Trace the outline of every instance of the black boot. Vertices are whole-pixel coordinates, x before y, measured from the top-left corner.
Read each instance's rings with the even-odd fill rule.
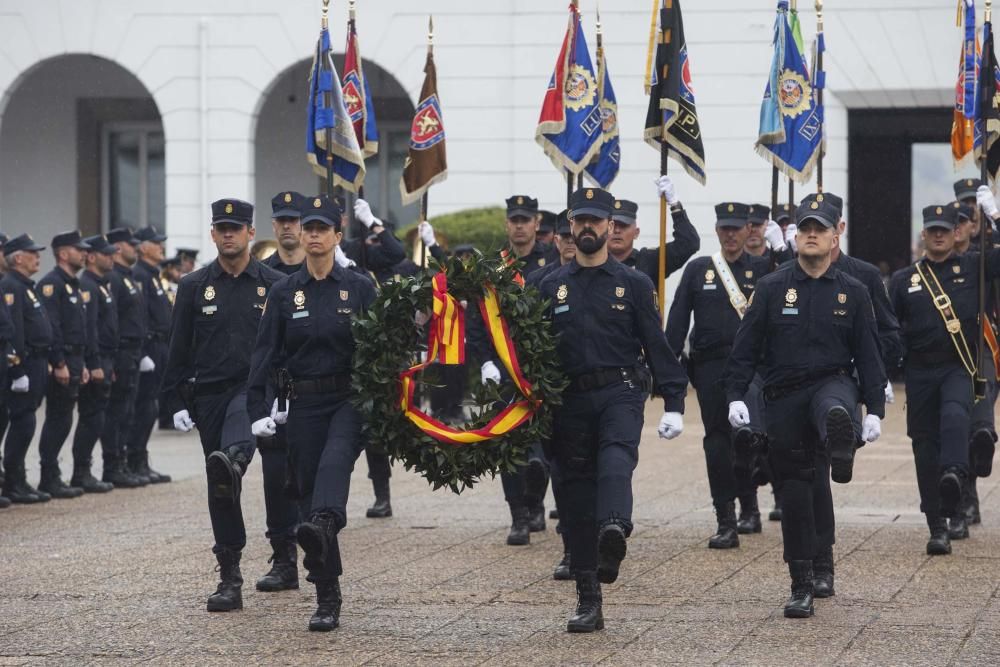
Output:
[[[390,495],[390,483],[388,478],[383,479],[373,479],[372,482],[375,495],[375,501],[373,505],[366,510],[366,517],[371,518],[387,518],[392,517],[392,511]]]
[[[226,549],[222,549],[216,554],[220,579],[216,592],[209,596],[206,607],[209,612],[238,610],[243,608],[241,589],[243,581],[240,569],[241,551]]]
[[[599,563],[597,573],[598,581],[602,583],[614,583],[618,577],[621,563],[627,552],[627,543],[624,529],[618,523],[608,523],[601,527],[598,543]]]
[[[550,509],[548,516],[548,518],[554,520],[558,520],[559,518],[558,510],[555,508],[551,510]]]
[[[739,539],[737,531],[737,522],[735,510],[735,501],[730,501],[720,508],[716,507],[716,513],[718,524],[717,533],[710,538],[708,547],[712,549],[729,549],[739,547]]]
[[[569,620],[567,626],[567,631],[573,633],[587,633],[605,629],[602,611],[602,597],[600,584],[595,571],[586,571],[575,574],[578,602],[575,613]]]
[[[42,470],[41,478],[39,486],[39,490],[44,492],[57,499],[70,499],[82,496],[84,492],[82,488],[67,485],[62,481],[58,467],[49,467],[45,466]]]
[[[977,477],[989,477],[992,471],[992,466],[997,436],[992,429],[985,428],[976,430],[971,439],[970,448],[970,463]]]
[[[12,505],[12,501],[8,498],[0,494],[0,509],[4,509],[8,508]]]
[[[964,512],[959,512],[957,515],[949,519],[948,534],[950,540],[961,540],[969,538],[969,530],[968,521]]]
[[[249,462],[241,453],[234,451],[228,455],[220,451],[210,453],[206,460],[206,470],[210,492],[215,498],[234,505],[239,504],[242,486],[242,477],[245,472]]]
[[[831,459],[831,475],[834,482],[845,484],[851,481],[853,474],[853,467],[856,444],[856,439],[852,417],[843,407],[835,406],[828,411],[826,417],[827,441]]]
[[[949,537],[947,520],[943,517],[936,517],[928,516],[927,521],[930,532],[930,538],[927,543],[925,552],[929,555],[947,555],[951,554],[952,550]]]
[[[92,475],[90,465],[79,464],[74,467],[74,472],[70,482],[71,486],[82,488],[85,493],[105,493],[110,492],[114,488],[113,484],[98,480]]]
[[[2,489],[2,495],[10,500],[13,504],[33,504],[47,501],[50,497],[41,494],[27,483],[25,474],[23,469],[11,469],[6,471],[4,483]]]
[[[114,488],[137,488],[142,486],[139,480],[125,470],[125,466],[123,461],[113,461],[107,460],[104,464],[104,468],[102,476],[102,481],[112,484]]]
[[[834,563],[832,547],[826,547],[813,559],[813,572],[814,598],[827,598],[835,595],[834,582]]]
[[[256,581],[256,590],[263,592],[274,592],[286,590],[297,590],[299,586],[297,570],[297,551],[295,542],[290,539],[271,539],[273,554],[269,560],[272,564],[271,570]]]
[[[768,516],[769,521],[773,521],[780,522],[782,518],[782,501],[780,492],[773,492],[774,500],[774,506]]]
[[[529,508],[529,515],[528,524],[529,532],[544,532],[546,528],[545,508],[543,503],[539,502]]]
[[[573,576],[571,570],[571,563],[569,551],[565,551],[561,560],[554,569],[553,575],[553,579],[561,581],[572,580]]]
[[[762,527],[760,513],[757,501],[756,494],[755,495],[740,499],[740,514],[737,523],[737,532],[740,534],[762,533]]]
[[[800,561],[790,561],[788,565],[792,581],[791,586],[791,596],[784,606],[784,617],[789,618],[808,618],[814,614],[813,599],[814,599],[813,564],[809,559]]]
[[[512,523],[510,531],[507,537],[506,544],[514,546],[521,546],[530,544],[530,533],[528,524],[530,515],[529,510],[526,506],[519,504],[511,503],[510,508]]]
[[[342,603],[342,598],[338,578],[314,582],[317,594],[317,608],[309,622],[309,631],[329,632],[339,627],[339,619]]]
[[[943,472],[938,483],[938,487],[940,498],[941,514],[945,517],[954,517],[958,513],[962,495],[962,491],[966,476],[964,471],[960,468],[956,466],[949,466]]]
[[[335,519],[332,514],[322,513],[313,516],[310,520],[299,525],[296,535],[298,544],[303,550],[303,565],[311,575],[323,572],[326,567],[326,563],[331,550],[331,539],[335,538],[337,530]]]
[[[131,452],[125,461],[123,470],[127,474],[131,475],[134,479],[139,487],[143,487],[150,484],[152,479],[147,475],[143,474],[141,462],[141,452],[138,456]]]
[[[141,474],[149,478],[151,484],[157,484],[168,483],[172,481],[171,476],[156,471],[149,466],[148,457],[148,452],[144,451],[139,462]]]

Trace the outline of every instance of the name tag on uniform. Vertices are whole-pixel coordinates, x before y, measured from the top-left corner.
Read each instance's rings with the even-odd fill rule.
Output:
[[[36,301],[33,303],[33,307],[37,309],[37,308],[41,308],[41,303]]]
[[[75,304],[79,302],[78,301],[77,297],[73,296],[71,296],[67,298],[71,303]]]
[[[554,310],[555,315],[556,314],[560,314],[569,311],[570,307],[567,303],[563,305],[557,306]]]
[[[785,315],[798,315],[799,313],[799,309],[797,308],[787,308],[787,307],[782,309],[782,314]]]
[[[350,308],[338,308],[337,310],[338,314],[350,314],[352,313],[352,309]]]
[[[292,314],[292,319],[299,319],[307,317],[309,317],[309,311],[299,311],[301,312],[296,312]]]
[[[202,306],[202,312],[205,314],[214,314],[218,309],[217,305]]]
[[[715,290],[717,289],[717,285],[713,283],[709,284],[707,284],[703,285],[703,290]]]
[[[254,304],[254,308],[257,309],[264,310],[265,306],[265,304],[261,303],[257,303],[259,304]]]
[[[920,285],[914,285],[909,288],[908,289],[908,293],[912,293],[917,292],[922,290],[922,286]]]

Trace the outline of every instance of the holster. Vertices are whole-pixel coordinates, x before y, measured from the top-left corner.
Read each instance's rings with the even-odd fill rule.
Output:
[[[288,400],[294,397],[293,385],[292,378],[288,370],[284,368],[279,368],[275,373],[275,384],[278,403],[278,412],[286,412],[288,409]]]

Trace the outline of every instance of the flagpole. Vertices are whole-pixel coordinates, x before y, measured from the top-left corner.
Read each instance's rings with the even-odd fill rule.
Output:
[[[819,153],[817,161],[817,193],[823,193],[823,166],[824,152],[823,139],[821,135],[820,142]],[[817,45],[824,31],[823,16],[823,0],[816,0],[815,5],[817,17]],[[815,66],[818,78],[819,73],[823,71],[823,50],[817,47],[816,60]],[[823,108],[823,89],[821,86],[817,93],[817,104],[818,108]]]
[[[356,0],[349,0],[349,16],[348,29],[349,35],[356,30]],[[362,180],[358,188],[358,198],[365,199],[364,190],[364,176],[362,176]],[[362,150],[362,156],[364,159],[364,153]]]
[[[428,217],[429,187],[425,190],[421,199],[420,208],[420,222],[426,222]],[[433,52],[434,29],[433,15],[430,15],[428,26],[428,54],[432,56]],[[420,268],[424,268],[427,264],[427,247],[421,238]]]
[[[660,203],[658,270],[658,282],[656,286],[656,292],[659,296],[658,301],[662,326],[666,321],[666,297],[665,292],[667,253],[666,249],[667,241],[667,215],[668,205],[666,199],[661,196]],[[661,135],[660,150],[660,176],[668,175],[669,157],[669,151],[667,141],[667,128],[664,123]],[[662,26],[662,43],[669,46],[672,37],[670,29],[664,21]],[[666,10],[673,10],[673,0],[664,0]],[[659,72],[664,79],[668,76],[668,72]]]
[[[333,170],[334,156],[332,151],[333,141],[333,128],[329,127],[325,130],[326,140],[326,160],[327,164],[326,175],[326,195],[331,198],[334,196],[334,175]],[[329,6],[330,0],[323,0],[322,18],[321,27],[324,32],[328,32],[329,23],[328,25]],[[332,91],[323,94],[325,99],[324,104],[327,109],[333,109],[333,96]]]
[[[980,245],[979,262],[979,330],[977,338],[977,370],[980,376],[974,380],[985,379],[985,326],[989,326],[986,316],[986,293],[988,285],[986,279],[986,229],[992,222],[984,210],[980,209],[979,213],[980,223],[979,241]],[[989,183],[988,154],[988,140],[987,115],[993,104],[995,95],[995,77],[993,72],[981,73],[981,81],[989,81],[989,87],[981,94],[983,108],[979,109],[982,126],[982,146],[981,179],[984,185]],[[986,0],[984,26],[992,36],[992,0]],[[983,53],[983,69],[987,67],[987,57]],[[984,44],[983,48],[994,48],[991,38],[990,44]],[[988,60],[993,61],[992,54]]]
[[[352,216],[355,221],[355,230],[358,234],[361,241],[360,248],[360,253],[361,267],[366,270],[368,269],[367,252],[367,236],[366,231],[362,223],[358,220],[356,216]],[[349,42],[351,33],[356,31],[356,0],[350,0],[349,5],[349,20],[348,24]],[[363,200],[365,199],[364,186],[364,176],[363,176],[358,188],[357,197]],[[362,150],[362,159],[364,162],[364,150]],[[347,201],[346,196],[345,199],[345,208]]]
[[[567,190],[566,197],[567,201],[566,205],[567,209],[570,207],[570,203],[574,189],[574,178],[572,172],[568,169],[566,169],[566,180]]]

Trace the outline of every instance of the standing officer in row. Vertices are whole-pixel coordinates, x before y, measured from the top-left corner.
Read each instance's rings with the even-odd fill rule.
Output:
[[[272,215],[272,227],[277,246],[275,252],[262,261],[265,265],[284,274],[289,275],[299,270],[305,259],[305,251],[301,243],[301,216],[307,202],[305,196],[293,191],[286,191],[276,195],[271,199]]]
[[[759,204],[749,205],[749,232],[745,249],[750,254],[754,256],[765,257],[775,266],[779,265],[794,258],[794,254],[789,246],[787,230],[783,232],[779,224],[770,218],[770,207]]]
[[[705,429],[704,446],[710,489],[718,523],[717,533],[709,539],[709,548],[724,549],[739,547],[739,533],[761,532],[756,486],[751,479],[750,447],[734,448],[734,429],[729,425],[723,371],[738,329],[758,279],[771,271],[769,259],[746,254],[744,247],[748,233],[749,206],[737,203],[723,203],[716,207],[716,230],[720,244],[720,252],[691,261],[686,267],[669,313],[666,331],[671,350],[682,350],[693,314],[694,322],[690,343],[689,375],[696,391]],[[735,509],[736,497],[741,501],[739,521]]]
[[[798,618],[812,616],[814,593],[822,598],[834,594],[832,558],[818,558],[835,543],[835,523],[829,475],[831,456],[849,449],[853,456],[855,437],[850,414],[856,409],[858,388],[852,375],[858,371],[861,395],[867,408],[862,437],[867,443],[878,439],[884,414],[886,376],[880,352],[871,299],[865,286],[832,266],[831,252],[836,242],[837,208],[819,195],[809,195],[796,210],[798,259],[759,280],[739,329],[725,370],[730,424],[737,429],[751,420],[744,397],[759,366],[763,376],[770,469],[781,488],[783,502],[782,527],[784,554],[792,578],[791,596],[784,608],[784,616]]]
[[[297,539],[305,554],[303,563],[317,591],[317,608],[308,625],[311,631],[330,631],[338,626],[342,599],[338,580],[343,571],[337,534],[347,524],[346,507],[353,465],[365,447],[361,435],[361,416],[352,403],[351,377],[355,342],[351,323],[375,301],[375,287],[367,277],[336,265],[334,255],[341,238],[341,211],[331,199],[321,196],[313,199],[302,217],[302,240],[307,259],[301,270],[277,283],[271,290],[258,333],[250,370],[247,401],[252,433],[258,437],[272,437],[276,431],[279,409],[286,409],[290,464],[293,468],[302,515],[309,520],[298,527]],[[277,373],[280,397],[273,418],[268,385]]]
[[[576,259],[547,276],[540,285],[541,296],[550,302],[548,315],[559,338],[557,350],[558,362],[571,381],[554,418],[551,451],[561,491],[560,522],[566,532],[578,597],[577,610],[566,626],[569,632],[591,632],[604,628],[600,583],[614,583],[626,551],[626,539],[632,531],[632,476],[637,463],[645,404],[650,388],[649,370],[638,360],[642,354],[653,374],[653,386],[664,399],[665,411],[658,428],[659,436],[669,439],[680,436],[687,379],[664,336],[653,284],[643,273],[629,269],[609,256],[607,244],[615,198],[603,189],[579,189],[571,198],[569,217],[576,248]]]
[[[0,402],[0,442],[7,426],[7,414],[6,393],[8,389],[8,381],[7,368],[9,363],[17,358],[13,345],[13,341],[15,334],[14,325],[5,301],[0,298],[0,397],[4,398]],[[12,504],[10,499],[2,495],[2,489],[0,492],[0,509],[8,508]],[[2,466],[0,466],[0,489],[3,487],[4,479],[2,473]],[[0,235],[4,237],[0,239],[4,244],[8,240],[4,235]],[[0,246],[0,257],[2,257],[2,246]]]
[[[107,276],[113,269],[114,257],[119,251],[104,235],[96,235],[83,240],[90,247],[86,254],[86,267],[80,276],[80,295],[86,307],[88,338],[86,364],[91,380],[80,388],[78,403],[79,416],[72,447],[74,470],[70,484],[89,493],[104,493],[113,489],[113,484],[95,479],[91,471],[93,449],[104,427],[114,373],[114,362],[119,342],[118,315]]]
[[[247,411],[246,390],[252,349],[270,288],[285,276],[261,264],[250,255],[250,245],[255,235],[252,204],[236,199],[222,199],[212,204],[212,237],[219,254],[212,263],[182,278],[172,319],[168,358],[164,370],[163,396],[175,395],[184,408],[173,415],[175,429],[186,433],[197,425],[206,461],[209,512],[215,541],[213,549],[219,565],[220,583],[207,602],[207,611],[230,611],[242,608],[240,557],[246,542],[246,531],[240,504],[242,478],[256,449]],[[297,516],[292,513],[275,550],[287,576],[286,588],[298,588],[295,545],[288,539],[295,527]]]
[[[84,494],[83,488],[67,486],[61,479],[58,456],[72,428],[73,414],[81,386],[89,383],[89,372],[84,359],[88,343],[86,308],[80,289],[78,274],[84,267],[84,252],[90,248],[82,239],[78,231],[59,233],[53,238],[51,246],[58,265],[39,282],[44,305],[52,325],[53,341],[49,356],[52,372],[47,384],[45,418],[40,436],[41,480],[38,488],[57,498],[73,498]]]
[[[364,271],[378,271],[394,266],[406,258],[403,246],[388,227],[374,215],[368,202],[359,198],[354,205],[355,219],[361,222],[367,233],[367,237],[345,240],[340,244],[342,252]],[[343,225],[346,220],[346,211],[341,204],[335,203],[341,212]]]
[[[23,234],[4,244],[4,256],[9,270],[0,282],[1,289],[14,327],[13,345],[16,355],[8,370],[9,386],[3,388],[8,412],[9,423],[4,446],[3,459],[5,474],[2,494],[14,503],[25,504],[49,501],[52,495],[34,488],[26,481],[25,458],[36,429],[36,413],[45,395],[49,358],[54,339],[52,326],[47,312],[37,293],[35,283],[31,278],[39,269],[40,253],[45,247],[37,245],[29,234]]]

